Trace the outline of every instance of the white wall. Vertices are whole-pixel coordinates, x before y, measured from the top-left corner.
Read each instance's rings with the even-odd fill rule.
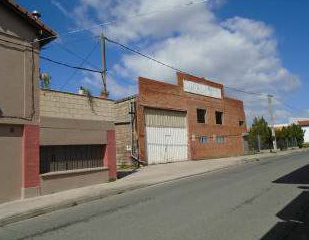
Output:
[[[303,130],[305,130],[304,141],[305,143],[309,143],[309,126],[305,126],[307,127],[302,127]]]

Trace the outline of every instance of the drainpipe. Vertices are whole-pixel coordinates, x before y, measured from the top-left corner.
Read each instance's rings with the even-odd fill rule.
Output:
[[[134,148],[134,130],[135,130],[134,126],[136,125],[136,102],[134,98],[130,100],[130,118],[131,142],[131,157],[134,161],[138,163],[138,169],[140,166],[140,164],[145,165],[145,162],[139,160],[138,156],[136,156],[133,150]],[[137,144],[136,147],[138,147]],[[135,125],[134,124],[135,122]]]

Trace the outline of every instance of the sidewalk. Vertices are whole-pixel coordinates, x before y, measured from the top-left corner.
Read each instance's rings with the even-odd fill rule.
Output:
[[[70,190],[34,198],[16,201],[0,205],[0,226],[2,226],[15,222],[35,217],[42,214],[61,209],[70,207],[79,204],[107,197],[136,189],[171,181],[183,178],[197,175],[213,171],[230,167],[235,165],[254,161],[258,159],[281,156],[304,151],[308,151],[309,149],[297,149],[275,153],[266,153],[254,155],[235,157],[217,159],[181,162],[166,164],[154,165],[138,169],[136,173],[127,176],[114,182],[91,186]]]

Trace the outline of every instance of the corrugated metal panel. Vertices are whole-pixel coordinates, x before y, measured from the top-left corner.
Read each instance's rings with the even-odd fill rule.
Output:
[[[187,160],[187,140],[186,117],[186,112],[169,111],[165,110],[148,109],[145,111],[146,129],[146,140],[147,152],[148,164],[154,164]]]
[[[145,120],[146,126],[157,127],[169,127],[184,128],[186,125],[186,117],[185,119],[186,114],[185,112],[175,111],[164,110],[154,109],[147,109],[146,107],[145,112]]]
[[[179,128],[157,127],[146,127],[147,152],[148,164],[154,164],[187,160],[187,132],[186,128]]]

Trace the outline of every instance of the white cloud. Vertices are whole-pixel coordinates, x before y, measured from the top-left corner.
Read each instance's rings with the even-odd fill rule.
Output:
[[[121,85],[118,80],[116,80],[111,76],[109,75],[107,79],[108,79],[107,83],[107,87],[110,93],[109,98],[119,99],[128,96],[135,94],[136,94],[137,90],[135,85],[131,84],[124,86]],[[101,90],[103,86],[102,82],[101,75],[94,73],[87,73],[82,80],[83,86],[93,88],[97,90]]]
[[[255,91],[270,93],[283,96],[291,92],[301,84],[299,78],[282,65],[277,50],[277,43],[273,29],[263,22],[239,17],[235,17],[221,21],[217,19],[211,9],[222,5],[225,1],[220,0],[211,2],[211,5],[202,3],[186,7],[181,7],[191,1],[185,0],[133,0],[129,1],[111,0],[102,1],[98,0],[80,0],[80,5],[73,10],[77,20],[77,25],[81,27],[90,26],[96,22],[117,21],[117,24],[105,25],[104,30],[106,35],[121,42],[134,45],[138,45],[142,52],[150,54],[163,62],[168,63],[190,73],[218,81],[230,86]],[[138,75],[174,83],[175,77],[174,71],[141,57],[129,53],[122,55],[120,62],[115,65],[113,70],[121,77],[136,80]],[[244,94],[241,98],[245,100],[248,115],[266,114],[264,103]],[[160,11],[160,12],[141,17],[131,17],[135,14]],[[277,117],[289,116],[281,110],[279,103]],[[91,31],[95,32],[101,31],[100,27]],[[173,6],[173,10],[163,11],[161,9],[168,9]],[[118,93],[125,93],[121,86]]]

